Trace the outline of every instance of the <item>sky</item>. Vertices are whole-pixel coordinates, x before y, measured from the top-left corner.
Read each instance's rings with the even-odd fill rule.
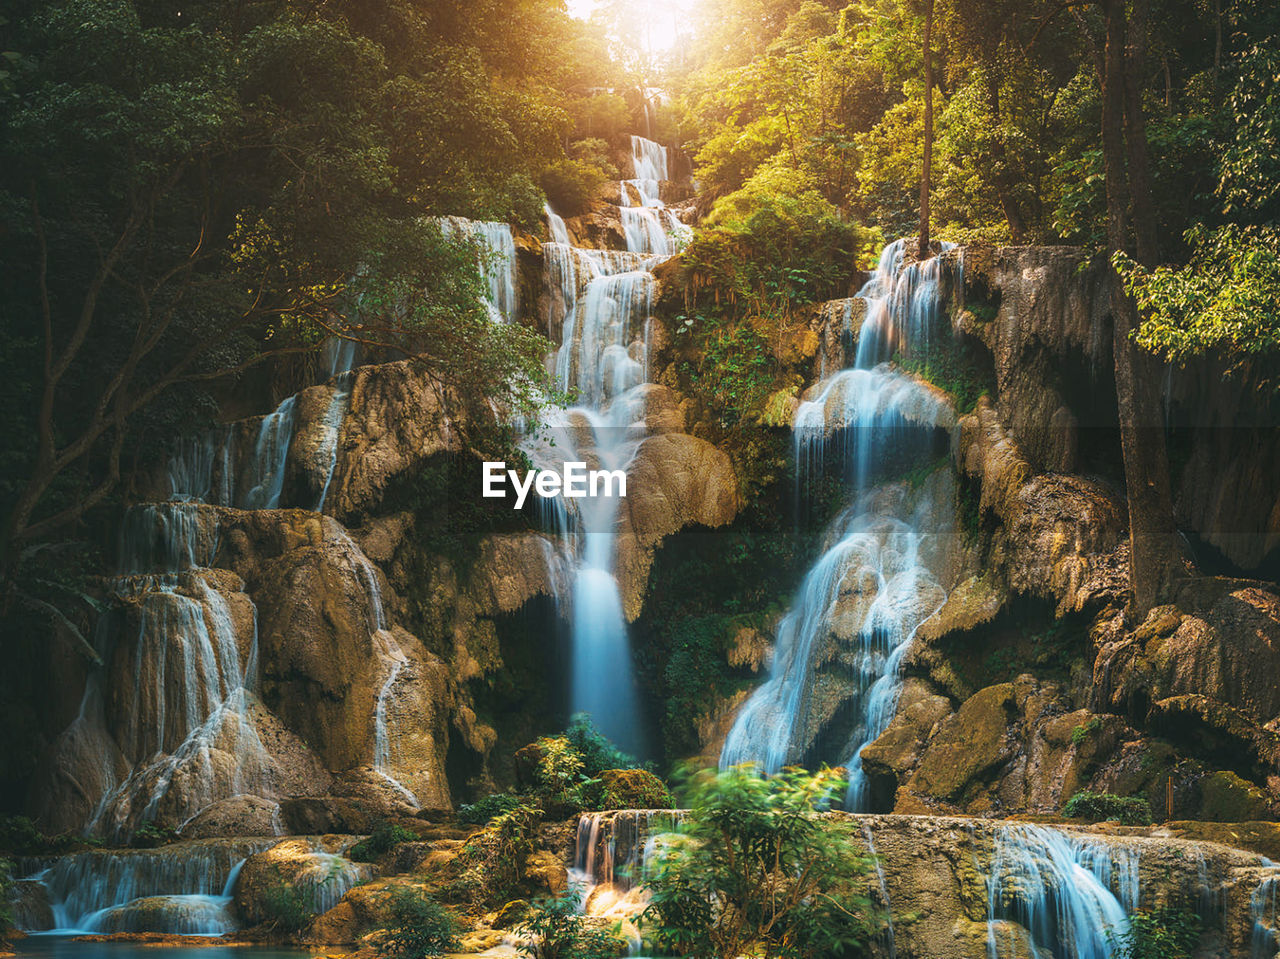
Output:
[[[676,11],[693,4],[693,0],[631,0],[627,6],[634,8],[637,26],[644,26],[640,33],[650,53],[662,53],[670,49],[677,40]],[[583,19],[589,18],[596,4],[596,0],[567,0],[569,11],[573,16]]]

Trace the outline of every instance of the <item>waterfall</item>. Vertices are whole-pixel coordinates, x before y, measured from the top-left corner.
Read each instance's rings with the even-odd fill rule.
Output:
[[[548,228],[551,241],[566,247],[571,246],[571,240],[564,219],[555,213],[549,204],[544,204],[544,213],[548,221]]]
[[[558,388],[575,397],[577,405],[567,408],[548,405],[542,410],[541,430],[527,430],[522,447],[536,468],[560,470],[564,462],[591,462],[592,468],[626,471],[645,439],[643,386],[648,376],[649,321],[656,284],[651,270],[671,248],[669,229],[681,224],[659,199],[660,182],[667,177],[666,148],[640,137],[631,139],[637,178],[622,184],[623,223],[629,223],[630,190],[639,198],[637,229],[627,228],[628,251],[576,249],[563,242],[544,243],[545,281],[551,300],[547,331],[560,345],[551,361]],[[547,528],[564,544],[571,566],[567,607],[571,637],[571,709],[589,713],[604,733],[632,752],[640,749],[638,703],[625,613],[615,571],[620,499],[616,494],[572,500],[546,500],[541,506]],[[547,210],[553,237],[568,240],[557,233],[555,216]]]
[[[64,856],[29,876],[45,885],[53,914],[55,932],[159,932],[179,934],[221,935],[236,928],[228,909],[239,868],[248,857],[271,847],[279,840],[266,838],[186,842],[150,850],[91,851]]]
[[[863,830],[867,843],[869,854],[874,862],[880,901],[885,913],[886,929],[882,937],[882,944],[888,954],[888,959],[896,959],[896,942],[892,916],[892,904],[887,886],[886,877],[882,862],[876,851],[872,829],[869,823],[863,823]]]
[[[331,338],[326,345],[324,356],[328,381],[334,384],[334,390],[321,424],[323,430],[319,450],[320,457],[327,463],[324,482],[315,508],[315,512],[322,512],[330,489],[338,457],[338,443],[342,426],[349,408],[351,388],[355,377],[353,372],[358,354],[358,345],[354,341]]]
[[[1025,954],[1013,939],[1001,943],[999,918],[1012,918],[1030,933],[1034,946],[1060,959],[1110,959],[1116,948],[1115,938],[1128,930],[1126,908],[1111,891],[1111,855],[1101,843],[1031,824],[1008,824],[997,827],[992,863],[987,876],[988,908],[987,959],[1012,959]],[[1124,891],[1136,901],[1136,888]]]
[[[518,310],[518,264],[513,231],[509,224],[469,220],[461,217],[451,216],[442,218],[439,222],[447,235],[464,237],[474,241],[481,255],[481,274],[488,287],[488,303],[491,316],[495,322],[510,323],[516,321]]]
[[[1280,946],[1280,925],[1277,909],[1277,894],[1280,889],[1280,876],[1264,876],[1250,897],[1250,916],[1252,921],[1251,940],[1251,959],[1274,959]]]
[[[248,487],[238,506],[245,509],[275,509],[279,507],[285,476],[287,458],[296,423],[296,396],[290,396],[262,420],[243,484]]]
[[[290,450],[298,425],[295,393],[260,420],[247,462],[240,465],[234,429],[225,426],[179,439],[168,463],[166,474],[169,500],[198,502],[252,510],[280,508]],[[360,354],[359,343],[331,336],[321,351],[320,383],[332,383],[333,393],[321,423],[320,461],[326,463],[323,487],[315,511],[322,511],[337,460],[337,443],[349,404],[354,369]]]
[[[798,408],[794,424],[797,483],[835,463],[846,483],[852,501],[825,532],[822,554],[802,580],[796,600],[779,625],[773,662],[767,679],[743,705],[727,737],[719,760],[722,767],[751,762],[770,774],[791,763],[834,760],[850,768],[849,808],[865,809],[870,799],[860,757],[861,748],[884,732],[897,706],[899,666],[919,626],[942,606],[947,592],[937,576],[954,535],[954,487],[936,481],[911,490],[903,484],[875,486],[876,471],[905,449],[918,455],[929,450],[937,433],[954,427],[955,414],[946,396],[893,368],[890,358],[928,343],[943,315],[943,266],[939,258],[903,267],[903,240],[885,248],[874,274],[857,296],[867,302],[867,317],[860,330],[855,365],[815,384]],[[838,653],[852,665],[840,692],[855,716],[842,755],[822,754],[833,747],[815,742],[821,720],[814,694],[814,670]]]
[[[99,641],[108,666],[89,675],[78,718],[63,738],[72,745],[86,732],[93,743],[109,737],[115,748],[98,754],[102,792],[87,828],[117,835],[130,833],[139,823],[156,819],[164,802],[172,819],[187,820],[215,800],[243,793],[269,795],[273,763],[259,736],[253,716],[256,700],[252,693],[257,667],[256,611],[246,596],[251,632],[246,638],[238,629],[229,598],[205,575],[217,546],[217,515],[187,503],[133,506],[122,524],[119,569],[113,591],[137,610],[132,650],[121,644],[118,614],[103,616]],[[128,669],[127,691],[111,697],[112,709],[108,715],[106,683],[112,670]],[[115,774],[116,751],[129,770],[122,779]],[[169,794],[175,778],[181,776],[183,791],[176,800]]]

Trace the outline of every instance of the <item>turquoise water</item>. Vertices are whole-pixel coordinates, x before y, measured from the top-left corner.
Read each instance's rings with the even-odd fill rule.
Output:
[[[78,942],[69,937],[59,936],[35,935],[22,940],[14,946],[18,959],[309,959],[314,953],[310,950],[270,946],[222,946],[200,947],[162,946],[128,942]]]

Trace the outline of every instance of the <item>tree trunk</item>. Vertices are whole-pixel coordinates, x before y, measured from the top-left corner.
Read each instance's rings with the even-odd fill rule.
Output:
[[[1153,358],[1139,350],[1131,337],[1138,324],[1136,304],[1125,292],[1117,274],[1112,276],[1112,304],[1116,386],[1129,515],[1131,616],[1139,621],[1167,595],[1177,568],[1178,551],[1164,433]],[[1108,215],[1106,224],[1110,251],[1127,251],[1129,236],[1129,209],[1133,209],[1138,258],[1157,258],[1153,213],[1146,167],[1145,123],[1141,113],[1139,77],[1132,72],[1123,0],[1105,0],[1106,32],[1103,83],[1103,146]],[[1146,37],[1134,36],[1138,47]]]
[[[926,0],[925,17],[925,27],[923,43],[924,77],[924,151],[920,190],[920,225],[918,255],[921,260],[928,256],[930,240],[930,189],[933,141],[933,84],[931,46],[934,17],[934,0]]]

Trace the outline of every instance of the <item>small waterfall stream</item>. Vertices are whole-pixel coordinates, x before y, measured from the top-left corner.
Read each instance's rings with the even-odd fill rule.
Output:
[[[576,404],[567,408],[548,406],[543,410],[544,430],[528,434],[523,446],[536,468],[561,471],[565,462],[586,462],[591,469],[626,472],[645,438],[646,399],[642,389],[648,373],[648,332],[655,282],[650,270],[673,249],[668,231],[683,228],[658,197],[661,181],[667,178],[667,149],[642,137],[631,138],[636,178],[622,183],[622,212],[628,251],[581,250],[556,241],[543,244],[547,284],[554,297],[547,330],[560,341],[553,367],[558,388],[574,396]],[[628,750],[641,750],[638,706],[625,613],[615,572],[617,531],[622,500],[616,485],[602,495],[547,502],[549,528],[563,539],[573,564],[569,599],[572,667],[571,709],[590,714],[604,733]],[[549,213],[551,236],[560,236],[563,225]],[[644,205],[628,207],[632,188]]]
[[[872,481],[890,455],[906,449],[927,453],[937,431],[950,429],[956,420],[950,402],[942,393],[898,371],[888,361],[897,353],[928,342],[941,319],[946,292],[941,257],[903,266],[904,243],[900,239],[883,250],[875,273],[857,296],[867,302],[867,317],[860,330],[855,365],[819,382],[807,393],[795,416],[795,456],[799,484],[835,463],[851,493],[850,505],[825,532],[823,553],[802,580],[795,603],[780,624],[770,676],[741,708],[720,755],[721,768],[750,762],[770,774],[792,762],[836,761],[850,768],[849,809],[866,809],[868,799],[860,749],[882,733],[894,714],[899,689],[898,667],[918,627],[944,603],[947,593],[939,578],[953,539],[954,508],[948,483],[924,483],[920,489],[877,485]],[[812,743],[816,718],[813,665],[830,657],[840,650],[853,665],[842,690],[856,717],[841,755],[825,755]]]

